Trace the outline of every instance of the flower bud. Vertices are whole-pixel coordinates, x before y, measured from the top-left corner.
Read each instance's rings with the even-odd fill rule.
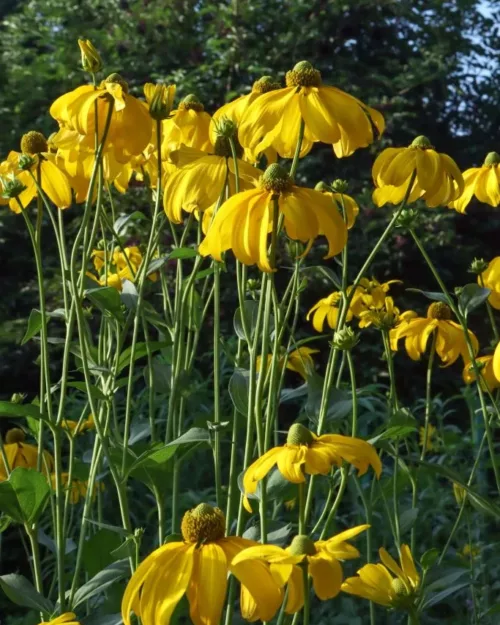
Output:
[[[480,258],[474,258],[470,266],[470,272],[479,275],[485,271],[488,267],[488,264],[484,259]]]
[[[12,174],[7,177],[0,176],[0,184],[3,189],[1,194],[4,199],[10,199],[18,197],[27,187],[17,178]]]
[[[453,491],[456,502],[460,507],[467,498],[467,492],[462,486],[455,482],[453,482]]]
[[[359,333],[354,332],[350,327],[346,326],[343,328],[335,332],[332,343],[333,347],[340,350],[348,351],[354,348],[359,341]]]
[[[396,224],[396,228],[410,229],[414,229],[417,225],[421,218],[421,214],[416,210],[412,208],[405,208],[401,213],[398,218]]]
[[[102,60],[97,50],[89,40],[78,39],[78,43],[81,53],[81,59],[83,70],[92,74],[99,72],[103,66]]]
[[[162,84],[153,85],[149,84],[145,86],[145,91],[146,97],[149,103],[149,112],[151,117],[156,120],[160,121],[168,118],[172,109],[176,89],[175,85],[160,85]],[[149,85],[152,87],[147,92],[146,89]]]
[[[14,393],[11,398],[11,403],[18,404],[22,404],[26,398],[27,396],[26,394],[22,393]]]
[[[336,179],[332,182],[331,186],[334,192],[340,193],[344,193],[343,194],[347,192],[349,186],[347,181],[342,179]]]

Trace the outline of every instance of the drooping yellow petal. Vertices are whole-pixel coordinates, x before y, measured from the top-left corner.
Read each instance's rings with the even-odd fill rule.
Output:
[[[271,449],[249,466],[244,475],[243,480],[243,487],[246,493],[255,493],[259,481],[264,478],[274,465],[275,466],[280,456],[283,452],[284,447],[276,447]]]
[[[71,188],[66,174],[59,169],[56,164],[48,160],[43,160],[40,167],[41,175],[41,185],[43,190],[54,204],[59,208],[63,209],[71,206],[72,200]]]
[[[343,578],[342,568],[338,560],[324,552],[321,552],[308,558],[309,568],[309,573],[312,578],[315,593],[319,599],[324,601],[335,597],[340,591]]]
[[[228,564],[225,553],[221,546],[216,543],[206,543],[198,549],[198,557],[195,561],[190,584],[186,594],[190,604],[190,617],[195,625],[219,625],[226,595]],[[161,619],[156,623],[164,623]]]

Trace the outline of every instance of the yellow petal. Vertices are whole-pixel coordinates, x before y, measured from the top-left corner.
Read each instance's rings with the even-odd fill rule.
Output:
[[[244,475],[243,480],[243,488],[246,493],[255,493],[258,481],[262,480],[277,462],[279,457],[283,452],[284,447],[276,447],[271,449],[249,466]]]
[[[309,566],[309,573],[312,578],[315,593],[319,599],[324,601],[335,597],[340,591],[343,577],[342,568],[337,559],[323,552],[308,558]]]
[[[72,198],[71,188],[67,176],[52,162],[48,160],[41,161],[41,185],[43,190],[54,204],[59,208],[63,209],[71,206]]]
[[[221,546],[216,543],[207,543],[198,549],[199,556],[196,561],[187,594],[190,605],[190,617],[195,625],[219,625],[226,595],[228,566],[225,553]],[[155,624],[165,622],[159,618]]]

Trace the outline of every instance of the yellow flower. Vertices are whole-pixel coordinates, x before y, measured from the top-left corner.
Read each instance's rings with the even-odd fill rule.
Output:
[[[226,596],[228,573],[233,573],[256,603],[259,616],[264,621],[271,620],[282,602],[283,593],[271,574],[267,565],[258,561],[249,561],[234,565],[232,561],[243,550],[258,543],[239,537],[224,537],[225,518],[221,510],[203,503],[185,513],[181,526],[183,542],[171,542],[164,544],[147,557],[136,570],[126,588],[122,601],[122,617],[125,625],[131,625],[130,612],[134,612],[144,625],[169,625],[172,613],[182,596],[186,593],[190,608],[190,617],[194,625],[219,625]]]
[[[405,349],[412,360],[419,360],[421,355],[425,352],[428,340],[432,333],[436,330],[436,352],[446,366],[452,365],[461,355],[465,363],[471,362],[463,330],[461,326],[451,320],[451,310],[447,305],[441,302],[434,302],[429,307],[425,318],[418,317],[411,319],[406,323],[402,324],[390,331],[391,350],[397,351],[399,339],[405,338]],[[472,331],[468,330],[474,353],[478,351],[478,340]]]
[[[286,369],[299,373],[304,380],[308,378],[314,370],[314,362],[310,354],[318,353],[318,350],[302,346],[288,354],[286,361]],[[280,357],[278,363],[279,368],[282,369],[285,362],[286,351],[283,347],[283,353]],[[256,362],[256,371],[260,373],[262,356],[258,356]],[[272,354],[268,354],[268,367],[270,367],[273,358]]]
[[[6,432],[4,448],[5,454],[10,472],[19,467],[36,469],[38,460],[38,447],[25,443],[25,432],[19,428],[14,428]],[[53,470],[54,460],[52,456],[48,451],[44,450],[43,454],[42,471],[44,472]],[[3,457],[0,456],[0,481],[6,480],[8,476]]]
[[[71,613],[65,613],[47,622],[45,620],[38,625],[80,625],[74,613],[70,612]]]
[[[102,60],[97,49],[93,45],[90,40],[78,39],[78,43],[81,53],[81,60],[84,71],[94,74],[100,71],[103,65]]]
[[[479,275],[477,280],[479,285],[490,289],[491,292],[488,298],[488,301],[493,308],[500,310],[500,256],[492,259],[485,270]]]
[[[174,223],[182,223],[182,210],[188,212],[209,210],[215,206],[223,190],[227,179],[230,195],[234,195],[236,188],[235,166],[229,142],[229,136],[235,136],[236,128],[233,123],[226,121],[221,131],[228,134],[218,136],[215,141],[215,145],[210,144],[209,149],[211,153],[190,149],[182,149],[170,155],[172,160],[178,164],[188,161],[186,164],[169,176],[164,192],[164,210],[170,220]],[[254,189],[255,184],[262,172],[241,159],[241,147],[237,160],[240,188],[242,190]]]
[[[357,286],[351,300],[350,308],[355,316],[360,317],[362,312],[374,309],[383,309],[385,304],[386,295],[392,284],[401,283],[401,280],[390,280],[387,282],[381,283],[373,277],[370,279],[366,278],[362,278]],[[350,295],[353,287],[349,287],[348,294]]]
[[[500,382],[500,343],[498,343],[495,349],[493,357],[493,372],[496,379]]]
[[[433,425],[429,423],[427,431],[427,438],[425,435],[425,427],[420,427],[419,432],[419,443],[422,448],[425,445],[427,451],[437,451],[439,448],[439,438],[437,434],[437,428]]]
[[[472,557],[473,559],[478,557],[481,553],[481,548],[473,544],[468,543],[463,546],[463,547],[459,552],[463,557],[469,559]]]
[[[308,321],[313,313],[313,317],[312,321],[314,329],[318,332],[323,332],[325,320],[331,329],[335,329],[337,326],[338,318],[342,301],[342,292],[335,291],[325,298],[320,299],[309,311],[306,317]],[[352,319],[353,313],[350,307],[347,313],[346,321],[350,321]]]
[[[97,282],[102,286],[110,286],[121,291],[123,280],[129,280],[134,282],[143,260],[142,254],[137,246],[125,247],[123,252],[120,247],[116,247],[112,254],[107,253],[103,250],[93,250],[91,254],[95,268],[100,277],[97,277],[90,272],[85,273],[88,277]],[[157,273],[148,274],[148,277],[153,282],[157,280]],[[106,268],[106,261],[108,273],[102,273]]]
[[[301,156],[306,155],[315,141],[332,144],[337,157],[350,156],[357,148],[369,146],[374,140],[373,126],[381,135],[385,126],[382,115],[352,96],[334,87],[322,85],[321,75],[308,61],[302,61],[286,74],[286,88],[274,90],[264,94],[253,101],[244,114],[239,132],[240,144],[260,153],[270,146],[274,147],[281,157],[290,158],[294,156],[301,120],[305,122],[305,130]]]
[[[73,478],[70,484],[69,479],[69,473],[63,472],[61,475],[61,482],[65,490],[69,492],[69,503],[73,504],[77,504],[80,500],[85,498],[89,487],[87,480],[83,481],[75,478]],[[104,490],[104,485],[100,482],[96,482],[93,486],[92,498],[94,501],[97,491],[97,489]],[[56,485],[56,475],[52,473],[50,477],[52,487],[55,491]]]
[[[356,219],[359,213],[359,207],[355,200],[350,196],[344,193],[336,192],[332,192],[329,187],[322,182],[319,182],[314,189],[322,192],[322,193],[331,198],[333,202],[340,214],[343,214],[343,208],[345,211],[345,215],[347,228],[350,229],[354,226]]]
[[[405,324],[417,316],[416,312],[409,310],[402,313],[395,305],[392,297],[385,297],[383,307],[377,307],[373,306],[359,312],[359,328],[365,328],[373,325],[378,329],[387,331],[394,328],[400,324]]]
[[[63,170],[58,166],[55,155],[49,151],[48,142],[42,134],[36,131],[31,131],[23,135],[21,142],[21,153],[13,151],[9,153],[7,160],[11,166],[11,170],[26,188],[21,193],[18,198],[25,209],[38,194],[34,177],[38,179],[42,190],[55,205],[61,209],[69,207],[72,202],[72,193],[69,179]],[[21,211],[17,200],[13,198],[9,202],[10,209],[17,214]]]
[[[295,536],[290,545],[285,549],[275,545],[257,545],[244,550],[237,555],[233,561],[233,565],[251,561],[262,561],[267,563],[274,578],[283,586],[288,585],[288,594],[285,609],[286,614],[294,614],[302,608],[304,601],[304,590],[303,573],[300,565],[307,565],[308,574],[312,579],[315,594],[320,600],[325,601],[337,596],[341,588],[343,577],[341,561],[359,557],[359,551],[347,541],[369,528],[369,525],[361,525],[340,533],[328,539],[314,542],[305,535]],[[252,613],[251,606],[248,612]]]
[[[91,413],[86,420],[81,421],[67,420],[62,420],[61,427],[66,430],[70,433],[72,437],[76,436],[85,432],[89,430],[95,429],[95,424],[94,417]]]
[[[128,84],[119,74],[114,73],[109,76],[97,87],[90,85],[81,86],[57,99],[50,108],[50,115],[56,119],[69,136],[81,146],[93,150],[95,146],[95,129],[96,125],[95,104],[97,104],[98,143],[101,143],[110,106],[112,107],[111,119],[104,150],[112,153],[118,163],[127,163],[132,156],[140,155],[149,144],[152,136],[152,121],[146,104],[128,93]]]
[[[407,544],[401,545],[400,567],[384,548],[379,549],[379,556],[383,563],[373,564],[367,564],[358,571],[357,576],[346,579],[341,588],[344,592],[365,598],[387,607],[401,608],[410,607],[414,605],[420,582],[420,577],[416,570],[411,552]]]
[[[369,443],[358,438],[334,434],[329,434],[317,436],[299,423],[295,423],[290,427],[285,445],[272,448],[250,465],[243,476],[243,488],[246,495],[256,493],[258,482],[264,478],[275,465],[286,480],[293,483],[305,483],[305,473],[312,475],[327,475],[333,466],[341,466],[343,461],[347,461],[358,469],[359,475],[364,474],[372,466],[378,478],[381,474],[382,465],[374,447]],[[245,508],[251,512],[251,507],[245,495],[244,502]]]
[[[202,151],[208,151],[211,145],[209,135],[209,130],[211,118],[209,114],[205,112],[203,105],[196,96],[190,94],[181,101],[177,110],[172,111],[171,116],[162,122],[162,144],[161,148],[162,160],[169,160],[171,152],[179,149],[182,145]]]
[[[482,356],[475,359],[480,371],[480,385],[483,390],[489,389],[491,391],[499,387],[500,387],[500,381],[495,376],[493,365],[493,354]],[[470,384],[476,381],[476,378],[472,362],[466,364],[463,371],[463,379],[466,384]]]
[[[175,97],[176,89],[176,85],[169,85],[146,83],[143,88],[146,99],[149,106],[149,110],[150,114],[153,119],[162,120],[168,117],[173,107],[173,102]],[[157,133],[153,133],[154,138]]]
[[[398,204],[403,200],[412,175],[416,170],[416,177],[409,195],[408,204],[420,198],[424,200],[429,207],[444,206],[459,198],[464,189],[464,181],[461,173],[455,162],[448,155],[436,152],[426,137],[418,136],[408,148],[387,148],[376,158],[372,171],[373,180],[376,188],[373,194],[373,201],[378,206],[382,206],[387,203]]]
[[[470,202],[474,194],[480,202],[496,207],[500,204],[500,155],[495,152],[490,152],[486,157],[482,166],[477,168],[470,168],[463,173],[465,188],[461,196],[455,201],[450,203],[449,207],[454,209],[461,213],[465,213],[465,209]]]
[[[272,271],[268,256],[268,236],[273,227],[273,198],[277,197],[279,212],[283,217],[284,228],[289,238],[308,243],[307,254],[316,236],[325,235],[328,241],[329,247],[326,259],[336,255],[344,248],[347,238],[347,231],[342,218],[329,199],[319,192],[301,187],[295,185],[283,169],[277,163],[268,167],[262,177],[259,188],[239,193],[233,196],[222,205],[215,216],[206,237],[199,247],[199,253],[203,256],[211,255],[220,262],[222,252],[232,249],[237,259],[245,265],[257,264],[261,271]]]

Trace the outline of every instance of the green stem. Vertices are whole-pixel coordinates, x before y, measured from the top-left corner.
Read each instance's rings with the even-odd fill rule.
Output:
[[[221,296],[220,273],[220,264],[214,261],[213,265],[214,269],[214,308],[213,331],[213,365],[214,387],[214,423],[216,428],[214,434],[213,448],[214,462],[216,497],[217,506],[222,509],[222,472],[220,452],[220,436],[219,425],[221,421],[220,406],[220,398],[221,376],[220,320],[221,312],[220,304]]]
[[[307,534],[306,533],[305,502],[306,504],[305,482],[303,482],[298,484],[298,534],[303,535]]]
[[[303,119],[301,119],[299,129],[298,137],[297,141],[294,155],[292,163],[289,174],[294,181],[296,173],[300,156],[301,149],[303,141],[305,129],[305,123]]]
[[[320,540],[324,540],[327,535],[330,525],[333,520],[334,519],[341,502],[347,485],[348,471],[347,467],[343,466],[340,468],[341,474],[341,479],[338,491],[335,500],[326,520],[325,524],[322,531],[320,535]]]
[[[303,625],[309,625],[310,619],[310,592],[307,559],[302,564],[304,595],[303,618]]]

